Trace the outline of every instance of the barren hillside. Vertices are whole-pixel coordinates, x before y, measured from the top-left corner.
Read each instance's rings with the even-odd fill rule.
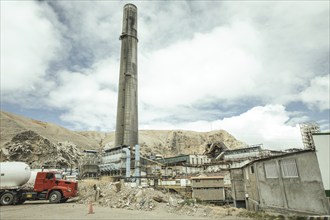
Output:
[[[91,138],[86,138],[86,137],[75,132],[51,123],[44,122],[27,118],[10,113],[2,111],[0,113],[0,127],[1,137],[0,144],[1,148],[15,136],[19,133],[27,131],[32,131],[42,136],[55,143],[69,141],[75,144],[80,149],[87,149],[99,147],[99,143],[95,140]]]
[[[223,130],[219,130],[208,132],[200,132],[181,130],[139,130],[139,141],[141,148],[142,154],[160,154],[168,156],[172,156],[180,154],[192,154],[194,153],[199,154],[203,153],[206,144],[216,142],[224,142],[229,149],[234,149],[245,146],[246,144],[242,142],[237,140],[231,135],[227,132]],[[115,136],[113,131],[107,135],[103,140],[103,144],[113,148],[114,142]]]
[[[0,116],[1,128],[1,137],[0,146],[5,150],[1,152],[9,152],[10,148],[17,149],[18,146],[28,149],[37,149],[52,146],[58,146],[59,142],[63,143],[68,142],[74,144],[80,152],[84,149],[99,149],[101,146],[114,147],[115,132],[109,132],[109,133],[93,131],[82,131],[78,132],[72,131],[54,124],[30,119],[10,113],[2,111]],[[146,155],[155,154],[161,154],[165,156],[172,156],[180,154],[199,154],[203,153],[206,144],[216,142],[224,142],[228,148],[233,149],[245,146],[243,142],[237,140],[227,132],[222,130],[207,132],[201,132],[178,130],[141,130],[139,133],[139,143],[141,147],[142,154]],[[38,143],[42,143],[45,141],[34,141],[32,145],[28,134],[32,134],[37,137],[33,139],[40,140],[46,139],[51,143],[37,147]],[[23,138],[16,138],[18,137],[25,137]]]

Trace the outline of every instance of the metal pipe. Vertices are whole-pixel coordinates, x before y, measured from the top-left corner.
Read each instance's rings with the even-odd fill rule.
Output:
[[[136,180],[137,185],[140,185],[140,177],[139,179],[140,175],[140,147],[139,145],[135,145],[135,172],[134,176],[137,177]]]
[[[124,148],[122,149],[126,154],[126,178],[129,178],[130,176],[130,164],[131,160],[130,151],[128,148]]]

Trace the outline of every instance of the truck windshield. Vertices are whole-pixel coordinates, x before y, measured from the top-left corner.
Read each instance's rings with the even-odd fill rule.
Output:
[[[63,176],[61,174],[57,173],[55,173],[56,180],[57,179],[63,179]]]

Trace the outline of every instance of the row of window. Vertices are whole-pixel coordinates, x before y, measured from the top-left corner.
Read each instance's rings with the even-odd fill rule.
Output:
[[[280,162],[280,166],[282,174],[282,177],[287,178],[297,178],[298,176],[298,172],[296,162],[294,159],[290,159],[286,160],[281,160]],[[279,175],[276,168],[276,163],[274,162],[266,162],[268,163],[264,163],[266,178],[278,178],[279,176]]]
[[[201,159],[198,158],[191,158],[193,160],[191,160],[193,165],[194,163],[195,165],[195,159],[196,159],[196,164],[198,164],[201,163],[199,164],[207,163],[210,161],[206,158],[199,158]]]
[[[283,178],[297,178],[299,177],[297,168],[296,161],[293,159],[286,159],[288,160],[283,160],[279,161],[281,173]],[[264,167],[266,178],[279,178],[279,174],[277,170],[277,165],[275,161],[271,161],[273,162],[268,162],[264,163]],[[253,174],[254,172],[254,166],[251,166],[250,169],[250,173]],[[248,180],[248,172],[246,172],[246,177]]]

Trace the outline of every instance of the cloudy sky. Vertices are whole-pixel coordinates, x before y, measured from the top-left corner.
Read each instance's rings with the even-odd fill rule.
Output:
[[[132,1],[138,8],[139,129],[182,129],[200,131],[223,129],[250,145],[263,143],[265,148],[282,149],[290,147],[302,147],[299,126],[300,122],[317,121],[323,131],[329,130],[330,111],[329,83],[329,1]],[[114,131],[115,125],[119,68],[121,23],[123,7],[126,1],[1,1],[1,109],[28,117],[61,125],[74,130]]]

